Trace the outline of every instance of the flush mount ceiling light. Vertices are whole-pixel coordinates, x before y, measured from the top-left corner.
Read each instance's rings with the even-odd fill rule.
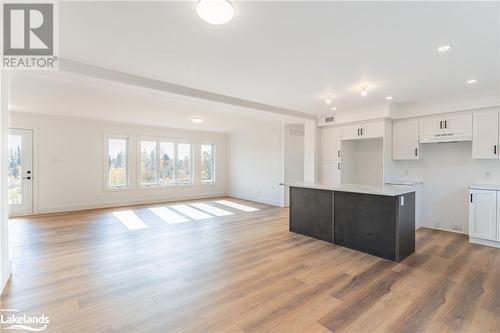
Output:
[[[360,93],[362,97],[368,96],[367,95],[368,93],[366,85],[365,87],[362,87],[361,92],[362,93]]]
[[[392,96],[388,96],[387,95],[386,100],[391,100],[394,98]]]
[[[331,104],[332,100],[332,99],[331,95],[327,95],[327,97],[325,101],[326,104]]]
[[[203,119],[196,117],[192,117],[191,120],[193,123],[198,124],[202,122],[203,120]]]
[[[439,53],[444,54],[442,53],[446,53],[451,50],[451,45],[442,45],[444,46],[440,46],[437,50]]]
[[[210,24],[219,25],[224,24],[231,20],[234,15],[234,10],[233,6],[230,1],[226,0],[199,0],[196,5],[196,10],[199,16],[205,21]]]
[[[336,107],[332,107],[331,109],[332,111],[336,111],[338,109]]]
[[[477,81],[476,79],[470,79],[466,81],[467,84],[472,85],[478,82]]]

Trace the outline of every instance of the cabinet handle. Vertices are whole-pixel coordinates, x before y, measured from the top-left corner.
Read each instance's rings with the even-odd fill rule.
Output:
[[[447,129],[447,120],[445,120],[444,123],[444,128]]]
[[[360,136],[360,128],[358,128],[357,133],[358,131],[358,136]]]
[[[341,167],[340,163],[337,163],[338,167],[338,171],[339,169],[340,171]]]
[[[497,152],[497,145],[494,145],[494,153],[496,156]]]
[[[440,129],[443,129],[443,121],[440,121]]]
[[[418,156],[418,148],[415,148],[415,156],[419,157]]]
[[[470,197],[470,201],[472,204],[473,200],[473,195],[471,192]]]
[[[361,135],[362,137],[363,135],[363,128],[360,129]]]
[[[338,154],[337,154],[340,159],[340,152],[341,154],[340,150],[338,150]]]

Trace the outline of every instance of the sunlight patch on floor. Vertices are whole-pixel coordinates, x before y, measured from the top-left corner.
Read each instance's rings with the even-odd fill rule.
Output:
[[[150,211],[165,222],[169,223],[170,224],[187,222],[191,221],[185,217],[166,207],[152,207],[154,208],[149,208],[149,212]]]
[[[211,218],[212,216],[203,212],[188,206],[189,205],[182,204],[180,205],[175,205],[171,206],[171,208],[195,220],[199,220],[204,219]]]
[[[225,200],[219,200],[214,202],[216,202],[216,203],[227,206],[233,208],[243,211],[248,212],[258,211],[260,209],[252,207]]]
[[[190,205],[198,209],[206,212],[216,216],[222,216],[233,215],[233,213],[228,211],[211,205],[206,203],[194,203]]]
[[[119,220],[127,229],[132,230],[146,229],[148,227],[133,211],[129,210],[125,211],[121,211],[113,212],[113,216]]]

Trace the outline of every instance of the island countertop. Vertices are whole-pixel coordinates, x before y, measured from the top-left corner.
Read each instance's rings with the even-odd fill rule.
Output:
[[[415,190],[407,186],[388,185],[384,186],[372,185],[348,184],[325,184],[313,182],[291,182],[289,183],[285,183],[286,186],[326,190],[345,192],[359,193],[368,194],[388,196],[397,196],[409,193],[415,192]]]

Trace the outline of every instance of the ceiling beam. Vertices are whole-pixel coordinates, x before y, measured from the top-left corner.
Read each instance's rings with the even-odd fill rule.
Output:
[[[117,82],[125,84],[183,96],[215,102],[262,111],[270,113],[307,119],[316,119],[315,115],[293,110],[243,99],[225,95],[210,92],[145,77],[91,65],[65,58],[59,58],[59,70],[82,75],[94,78]]]

